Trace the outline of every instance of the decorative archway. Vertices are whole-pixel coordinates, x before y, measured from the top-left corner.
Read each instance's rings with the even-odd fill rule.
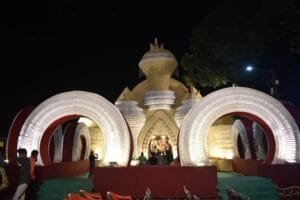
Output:
[[[242,121],[238,119],[234,122],[232,129],[233,133],[232,137],[234,146],[235,157],[241,157],[239,156],[238,145],[238,135],[240,135],[242,142],[244,153],[245,160],[246,159],[251,159],[251,151],[250,146],[246,129]]]
[[[78,123],[76,127],[75,132],[73,143],[72,152],[72,161],[75,161],[88,159],[90,146],[90,133],[88,127],[83,123]]]
[[[258,123],[254,122],[253,121],[252,128],[253,132],[253,136],[255,147],[255,152],[257,160],[265,160],[266,156],[265,150],[264,148],[264,144],[263,140],[264,132],[263,130]]]
[[[102,163],[109,166],[109,162],[115,161],[121,166],[126,166],[129,160],[130,146],[130,137],[127,125],[123,117],[117,108],[107,100],[98,94],[82,91],[71,91],[69,92],[61,93],[51,97],[43,102],[37,107],[34,110],[28,117],[22,127],[19,138],[18,147],[26,148],[29,152],[34,149],[40,150],[42,143],[41,143],[44,132],[53,124],[57,123],[59,120],[68,116],[84,116],[94,121],[103,131],[105,139],[105,152]],[[40,151],[39,157],[37,163],[40,165],[44,165],[44,160],[49,165],[49,155],[44,151]]]
[[[177,153],[178,130],[177,126],[174,120],[171,119],[164,111],[158,110],[148,119],[146,124],[145,125],[142,129],[140,134],[139,134],[137,143],[138,145],[138,149],[137,153],[144,152],[144,153],[148,152],[149,145],[151,140],[151,136],[157,136],[153,132],[154,128],[159,126],[161,130],[165,129],[167,133],[166,135],[168,136],[170,144],[171,144],[173,153],[173,157],[177,157],[178,151]]]
[[[87,143],[86,139],[84,135],[80,135],[80,140],[81,148],[79,160],[84,160],[88,159],[86,158],[86,154],[88,151],[87,147]]]
[[[68,121],[65,123],[65,127],[63,131],[64,132],[63,135],[64,141],[63,139],[62,157],[62,161],[73,161],[72,158],[74,142],[75,135],[75,131],[77,124],[77,122],[75,122],[71,120],[72,121]],[[46,134],[48,135],[49,130],[46,130],[41,141],[43,142],[41,142],[43,145],[47,143],[47,142],[44,135]],[[41,152],[43,155],[43,149],[42,147]]]
[[[54,145],[54,155],[53,162],[61,162],[62,160],[63,143],[64,137],[62,131],[62,127],[60,126],[58,127],[57,127],[53,135]]]
[[[191,109],[185,118],[180,130],[179,139],[179,151],[181,163],[183,165],[193,165],[197,166],[209,164],[207,153],[207,137],[209,128],[217,119],[226,114],[239,112],[244,113],[248,113],[261,119],[269,126],[273,134],[275,142],[274,155],[272,162],[273,164],[287,162],[300,162],[300,147],[299,149],[300,136],[299,129],[294,119],[285,107],[276,99],[260,91],[248,88],[240,87],[232,87],[219,90],[206,96]]]

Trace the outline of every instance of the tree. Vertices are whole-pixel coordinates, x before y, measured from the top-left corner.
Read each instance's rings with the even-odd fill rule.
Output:
[[[242,1],[236,0],[225,0],[220,2],[216,9],[203,19],[193,30],[190,42],[190,48],[192,53],[188,53],[182,57],[181,61],[184,71],[184,78],[186,82],[193,82],[196,86],[205,87],[217,88],[230,83],[235,83],[244,85],[249,84],[250,80],[247,75],[243,72],[246,65],[251,64],[258,68],[273,69],[277,72],[279,68],[299,65],[300,45],[300,15],[299,2],[295,0],[289,0],[285,1],[279,0],[246,0]]]

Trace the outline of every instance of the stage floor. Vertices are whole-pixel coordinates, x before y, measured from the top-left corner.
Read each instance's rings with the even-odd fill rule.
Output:
[[[237,190],[248,195],[255,195],[252,193],[257,193],[257,189],[257,188],[252,187],[256,185],[260,187],[258,191],[261,190],[268,193],[266,197],[262,195],[259,197],[251,198],[258,200],[262,199],[263,200],[271,199],[274,200],[278,199],[276,191],[274,189],[274,184],[270,183],[269,179],[254,176],[246,177],[236,173],[226,172],[217,172],[218,182],[219,194],[223,200],[227,200],[227,196],[224,189],[225,185],[234,187]],[[70,192],[79,193],[79,189],[84,189],[87,191],[92,192],[93,185],[92,180],[87,177],[87,173],[80,176],[72,178],[63,178],[47,180],[41,186],[38,195],[40,200],[59,200],[66,199],[67,194]],[[8,200],[12,198],[12,194],[7,194],[4,196],[0,196],[4,198],[3,200]],[[172,198],[164,198],[167,199],[174,199]],[[205,199],[208,200],[214,200],[212,199]],[[246,186],[251,186],[247,188]]]
[[[234,188],[242,193],[249,195],[253,195],[253,193],[257,193],[257,188],[254,188],[254,184],[255,185],[259,186],[264,192],[268,192],[267,196],[263,196],[257,197],[256,195],[255,199],[260,200],[260,199],[265,200],[270,199],[274,200],[278,199],[276,191],[275,192],[273,183],[270,183],[269,180],[261,177],[246,177],[236,173],[226,172],[218,172],[218,187],[220,190],[219,194],[223,200],[227,200],[227,196],[224,189],[225,185],[234,187]],[[39,193],[39,199],[48,200],[55,200],[55,199],[59,200],[64,199],[69,192],[79,193],[79,189],[84,189],[87,191],[92,192],[93,185],[91,179],[87,178],[87,174],[82,174],[84,175],[78,177],[66,179],[54,179],[45,181],[41,187]],[[166,199],[176,199],[174,198],[163,198]],[[250,185],[250,188],[244,187]],[[156,199],[162,199],[161,197]]]

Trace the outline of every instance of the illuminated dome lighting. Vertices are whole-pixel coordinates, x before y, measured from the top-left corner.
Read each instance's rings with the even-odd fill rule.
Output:
[[[272,163],[274,164],[287,162],[291,163],[300,162],[300,138],[299,129],[294,119],[285,107],[276,99],[260,91],[248,88],[238,87],[231,87],[229,88],[221,89],[206,96],[199,102],[189,112],[185,118],[181,127],[179,137],[179,145],[181,164],[184,165],[193,165],[197,166],[200,163],[208,163],[207,140],[209,129],[214,122],[219,118],[229,113],[238,112],[242,112],[252,114],[259,117],[269,126],[273,133],[276,145],[274,157]]]
[[[105,138],[106,146],[103,161],[103,165],[109,165],[110,162],[116,162],[121,166],[126,166],[129,160],[130,146],[130,137],[127,125],[122,115],[116,107],[100,95],[93,93],[81,91],[71,91],[69,92],[61,93],[49,98],[36,107],[32,113],[30,114],[22,127],[18,141],[18,147],[26,148],[29,153],[34,149],[40,150],[41,140],[44,132],[53,122],[66,116],[70,116],[75,115],[80,116],[84,116],[94,121],[102,129]],[[44,164],[40,154],[37,163],[37,164],[42,165]]]

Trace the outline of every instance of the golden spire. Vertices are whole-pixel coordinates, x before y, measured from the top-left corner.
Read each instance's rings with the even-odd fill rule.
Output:
[[[155,37],[154,44],[150,43],[150,51],[159,51],[164,49],[164,44],[163,43],[159,46],[157,37]]]
[[[190,83],[187,83],[188,88],[188,92],[183,99],[185,100],[190,99],[199,99],[203,98],[200,92],[201,91],[198,91],[195,87],[192,82],[188,82]]]
[[[117,99],[117,101],[125,101],[134,100],[134,98],[129,88],[127,87],[125,88],[124,89],[120,95]]]

